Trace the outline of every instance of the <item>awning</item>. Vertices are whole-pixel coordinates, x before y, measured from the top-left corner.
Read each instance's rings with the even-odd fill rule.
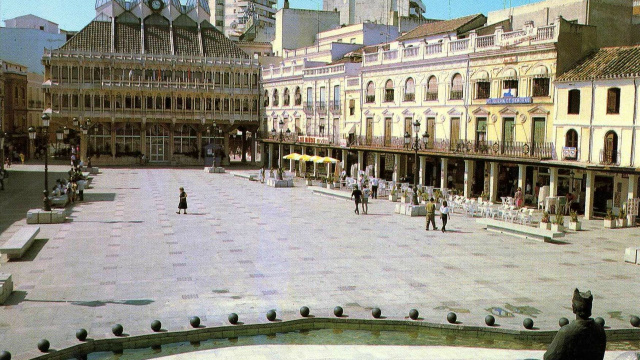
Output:
[[[531,71],[531,75],[532,75],[535,77],[548,77],[548,72],[549,74],[547,67],[543,65],[539,65],[541,66],[538,66]]]
[[[472,80],[481,81],[489,81],[490,79],[488,72],[484,71],[481,71],[477,73],[472,77]]]
[[[517,73],[515,69],[510,68],[502,72],[500,77],[503,78],[517,79]]]
[[[345,128],[345,133],[350,134],[355,134],[356,130],[356,124],[347,124],[347,126]]]

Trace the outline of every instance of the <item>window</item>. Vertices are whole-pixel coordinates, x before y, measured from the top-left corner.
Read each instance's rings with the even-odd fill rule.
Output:
[[[140,129],[139,124],[135,123],[126,123],[125,125],[116,130],[116,139],[115,143],[116,147],[116,155],[128,155],[140,152]]]
[[[573,89],[568,92],[568,108],[567,113],[570,114],[579,114],[580,112],[580,90],[576,89]]]
[[[476,99],[486,99],[490,98],[490,87],[491,83],[488,81],[478,81],[476,85],[477,89],[476,90]]]
[[[425,100],[428,101],[434,101],[438,100],[438,85],[436,76],[430,76],[428,80],[427,87],[425,95]]]
[[[602,158],[604,164],[617,164],[618,156],[617,149],[617,145],[618,139],[617,135],[614,131],[610,131],[606,133],[604,141],[603,160]]]
[[[415,101],[415,84],[414,79],[411,78],[407,79],[405,83],[404,96],[404,101]]]
[[[486,141],[487,121],[486,117],[478,117],[476,120],[476,144],[480,145],[485,143],[484,142]]]
[[[283,106],[289,106],[290,104],[290,96],[289,89],[287,88],[285,88],[283,95]]]
[[[618,88],[610,88],[607,92],[607,114],[619,114],[620,106],[620,89]]]
[[[367,84],[366,95],[366,103],[374,103],[375,101],[375,86],[372,80]]]
[[[565,143],[565,147],[576,148],[577,148],[578,144],[578,134],[576,130],[572,129],[570,129],[566,134]]]
[[[84,95],[84,109],[87,110],[91,110],[91,95]]]
[[[302,105],[301,104],[302,100],[301,96],[301,92],[300,87],[296,87],[294,97],[294,101],[296,106]]]
[[[355,99],[350,99],[349,102],[349,115],[351,116],[355,115]]]
[[[183,124],[175,128],[174,135],[174,154],[189,154],[193,156],[197,156],[197,133],[195,129],[189,125]]]
[[[264,107],[268,107],[269,105],[269,94],[267,90],[265,90],[264,97]]]
[[[458,100],[463,99],[463,83],[462,76],[459,74],[455,74],[452,79],[451,82],[450,100]]]
[[[340,105],[341,101],[340,96],[340,87],[339,85],[335,85],[333,89],[333,97],[332,108],[335,109],[340,109]]]
[[[514,141],[515,129],[515,123],[514,118],[504,118],[503,123],[504,121],[503,127],[504,125],[503,132],[503,141],[506,145]]]
[[[549,96],[550,80],[549,78],[534,78],[533,81],[533,96],[536,97],[545,97]]]
[[[502,97],[506,98],[511,97],[517,97],[518,95],[518,80],[514,79],[507,79],[503,80],[503,88]]]
[[[102,123],[97,123],[93,128],[93,134],[89,138],[91,150],[91,153],[96,153],[108,155],[111,155],[111,137],[110,124]]]
[[[385,96],[384,101],[387,102],[393,102],[394,100],[394,85],[392,80],[390,78],[385,84]]]
[[[306,106],[309,107],[313,107],[313,89],[310,87],[307,88],[306,101]]]

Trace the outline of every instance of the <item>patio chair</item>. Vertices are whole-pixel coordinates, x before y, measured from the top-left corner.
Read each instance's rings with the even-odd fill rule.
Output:
[[[525,225],[532,225],[533,221],[533,217],[534,209],[523,209],[526,210],[522,212],[520,219],[522,224]]]

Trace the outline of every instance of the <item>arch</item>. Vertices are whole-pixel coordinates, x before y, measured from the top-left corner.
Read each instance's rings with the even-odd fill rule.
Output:
[[[374,103],[375,101],[375,84],[373,81],[369,81],[367,84],[366,93],[366,102],[369,103]]]
[[[463,98],[463,79],[461,74],[460,73],[456,73],[452,76],[451,80],[451,84],[450,99],[453,100],[459,100]]]
[[[387,102],[393,102],[394,100],[394,85],[393,80],[389,79],[385,82],[385,90],[384,88],[385,94],[384,101]]]
[[[576,148],[578,147],[578,132],[574,129],[570,129],[566,132],[565,137],[565,147]]]
[[[503,70],[500,75],[500,78],[505,79],[517,79],[518,76],[517,71],[516,69],[510,67],[503,69]]]
[[[394,83],[393,85],[393,81],[392,79],[388,79],[385,83],[385,89],[393,89]]]
[[[538,65],[533,67],[528,71],[528,75],[536,77],[549,77],[549,71],[546,65]]]
[[[302,101],[301,90],[299,86],[297,86],[294,93],[294,104],[297,106],[301,105]]]
[[[488,72],[483,70],[477,72],[472,76],[472,80],[477,81],[490,81],[490,76]]]
[[[617,164],[618,158],[618,136],[616,132],[611,130],[606,133],[604,137],[603,156],[602,160],[606,164]]]
[[[415,82],[413,78],[409,77],[405,82],[404,93],[404,101],[415,101]]]
[[[434,75],[430,75],[427,81],[425,96],[425,100],[430,101],[438,100],[438,80],[436,76]]]
[[[288,88],[285,88],[283,94],[283,106],[289,106],[290,104],[290,93]]]
[[[275,106],[279,106],[279,94],[277,89],[275,89],[274,88],[272,98],[273,96],[272,105]]]

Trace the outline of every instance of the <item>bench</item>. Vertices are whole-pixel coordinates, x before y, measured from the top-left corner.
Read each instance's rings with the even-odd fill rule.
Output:
[[[630,247],[625,249],[624,261],[627,262],[634,264],[639,264],[640,266],[640,247]]]
[[[0,248],[0,254],[7,255],[8,259],[21,258],[24,254],[27,251],[34,241],[36,236],[40,230],[40,226],[27,226],[29,227],[24,227],[19,230],[4,244]]]
[[[53,209],[50,211],[46,211],[42,209],[30,209],[27,213],[27,224],[46,224],[63,223],[67,220],[63,209]]]
[[[12,278],[11,274],[4,273],[0,273],[0,304],[4,304],[7,299],[11,294],[13,290],[13,285]]]
[[[62,194],[64,195],[54,196],[50,196],[51,204],[53,206],[62,207],[66,207],[70,200],[67,194]]]
[[[489,218],[476,219],[476,223],[484,226],[489,231],[497,232],[533,240],[544,242],[560,242],[556,240],[564,236],[564,232],[554,232],[551,230],[542,229],[529,226],[502,221]]]
[[[231,172],[235,178],[236,177],[247,179],[250,181],[258,181],[259,179],[259,174],[240,173],[235,172]]]
[[[351,197],[351,192],[348,192],[330,189],[325,188],[321,187],[309,187],[309,189],[311,189],[313,194],[315,194],[329,196],[346,199],[347,200],[352,200]]]

